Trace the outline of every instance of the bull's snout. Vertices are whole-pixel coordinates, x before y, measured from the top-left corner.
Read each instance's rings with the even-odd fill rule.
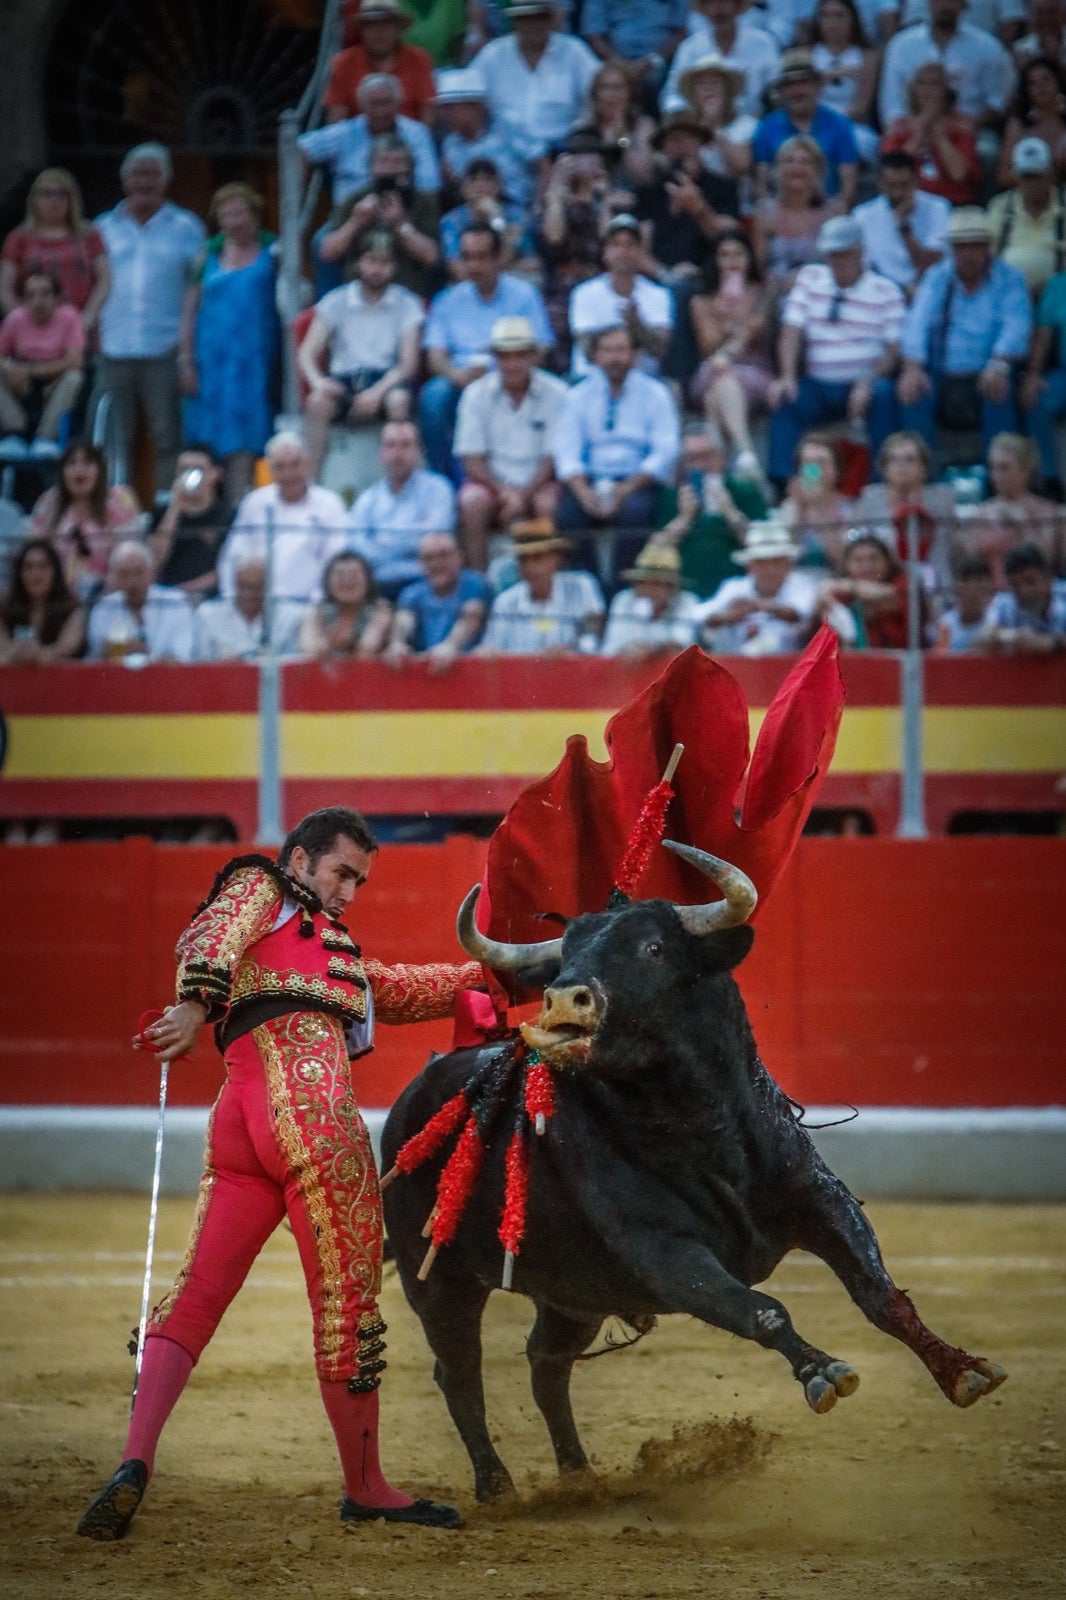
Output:
[[[551,987],[544,991],[541,1015],[539,1021],[541,1026],[547,1029],[573,1027],[587,1033],[594,1032],[598,1026],[602,1009],[599,998],[589,985],[573,985],[564,987]]]
[[[557,1067],[579,1067],[588,1061],[595,1036],[602,1020],[604,1004],[597,985],[554,985],[544,991],[541,1011],[536,1023],[521,1023],[520,1030],[527,1044]]]

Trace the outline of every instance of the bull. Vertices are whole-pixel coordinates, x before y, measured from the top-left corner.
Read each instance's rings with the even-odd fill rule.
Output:
[[[726,898],[699,907],[644,901],[573,919],[560,939],[513,946],[486,937],[474,926],[475,888],[458,915],[459,940],[472,957],[544,989],[541,1014],[525,1035],[556,1071],[556,1111],[533,1151],[525,1241],[517,1261],[513,1287],[533,1300],[537,1313],[527,1344],[533,1397],[545,1420],[560,1473],[584,1471],[588,1465],[569,1397],[572,1367],[611,1316],[641,1331],[663,1313],[684,1313],[782,1354],[815,1413],[824,1413],[860,1385],[856,1369],[802,1338],[783,1303],[756,1288],[793,1248],[824,1259],[870,1322],[914,1351],[952,1404],[966,1408],[1004,1381],[1003,1369],[946,1343],[922,1323],[910,1299],[888,1276],[873,1230],[853,1195],[821,1159],[792,1104],[763,1066],[733,971],[751,949],[755,888],[740,870],[690,846],[668,845],[717,884]],[[385,1220],[404,1289],[435,1355],[435,1377],[472,1462],[477,1499],[487,1501],[514,1488],[486,1425],[479,1326],[488,1296],[500,1283],[502,1250],[497,1236],[509,1126],[489,1134],[481,1180],[456,1237],[422,1280],[423,1226],[433,1206],[440,1161],[414,1170],[385,1190]],[[516,1049],[511,1039],[434,1058],[396,1101],[383,1131],[384,1166],[492,1053]]]

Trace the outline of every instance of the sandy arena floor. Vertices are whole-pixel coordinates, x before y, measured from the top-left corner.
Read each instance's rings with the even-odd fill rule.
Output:
[[[495,1295],[489,1310],[485,1357],[492,1419],[524,1499],[507,1513],[473,1505],[467,1461],[432,1382],[426,1346],[391,1271],[384,1296],[391,1360],[384,1390],[386,1465],[410,1489],[456,1499],[470,1519],[462,1533],[342,1528],[335,1518],[340,1479],[309,1363],[309,1320],[291,1235],[276,1234],[199,1368],[163,1439],[154,1483],[126,1542],[105,1547],[73,1536],[77,1516],[119,1459],[133,1365],[123,1346],[138,1312],[148,1203],[136,1197],[18,1195],[0,1198],[0,1595],[19,1600],[217,1600],[245,1593],[296,1600],[349,1600],[353,1596],[510,1600],[707,1600],[923,1600],[932,1596],[1066,1598],[1066,1367],[1061,1323],[1066,1305],[1066,1210],[1052,1208],[871,1206],[890,1266],[936,1331],[1009,1367],[1009,1383],[968,1413],[952,1409],[911,1354],[868,1327],[823,1265],[793,1256],[772,1284],[807,1337],[860,1368],[863,1387],[826,1417],[813,1416],[780,1358],[682,1318],[670,1319],[640,1346],[577,1369],[574,1406],[601,1481],[555,1491],[546,1436],[529,1396],[523,1348],[528,1303]],[[166,1201],[160,1212],[158,1287],[175,1271],[191,1215],[191,1201]]]

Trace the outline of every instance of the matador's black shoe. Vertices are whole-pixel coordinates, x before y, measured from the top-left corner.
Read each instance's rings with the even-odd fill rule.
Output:
[[[132,1458],[123,1462],[108,1482],[92,1501],[77,1526],[77,1534],[101,1541],[117,1541],[125,1536],[144,1494],[148,1479],[148,1468],[143,1460]]]
[[[368,1522],[380,1519],[390,1523],[414,1524],[420,1526],[453,1529],[462,1526],[462,1517],[456,1508],[426,1499],[417,1499],[409,1507],[385,1508],[364,1506],[346,1496],[341,1503],[340,1520],[345,1523]]]

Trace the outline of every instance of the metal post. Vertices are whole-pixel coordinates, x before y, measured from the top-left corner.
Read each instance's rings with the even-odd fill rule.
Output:
[[[290,416],[299,412],[297,375],[292,336],[292,325],[301,308],[301,159],[296,141],[300,128],[299,111],[290,109],[282,112],[279,119],[278,140],[279,221],[280,227],[277,296],[279,316],[282,325],[283,409]]]
[[[924,838],[928,836],[925,813],[923,747],[923,715],[924,677],[922,643],[921,575],[919,560],[919,522],[917,513],[911,511],[906,524],[906,557],[908,606],[908,641],[902,664],[902,762],[901,803],[898,836],[902,838]]]
[[[285,834],[282,813],[282,788],[280,746],[281,691],[280,666],[275,649],[274,628],[275,622],[274,584],[276,524],[273,507],[268,507],[266,533],[266,575],[264,605],[264,639],[259,664],[258,740],[258,842],[269,845],[281,844]]]

